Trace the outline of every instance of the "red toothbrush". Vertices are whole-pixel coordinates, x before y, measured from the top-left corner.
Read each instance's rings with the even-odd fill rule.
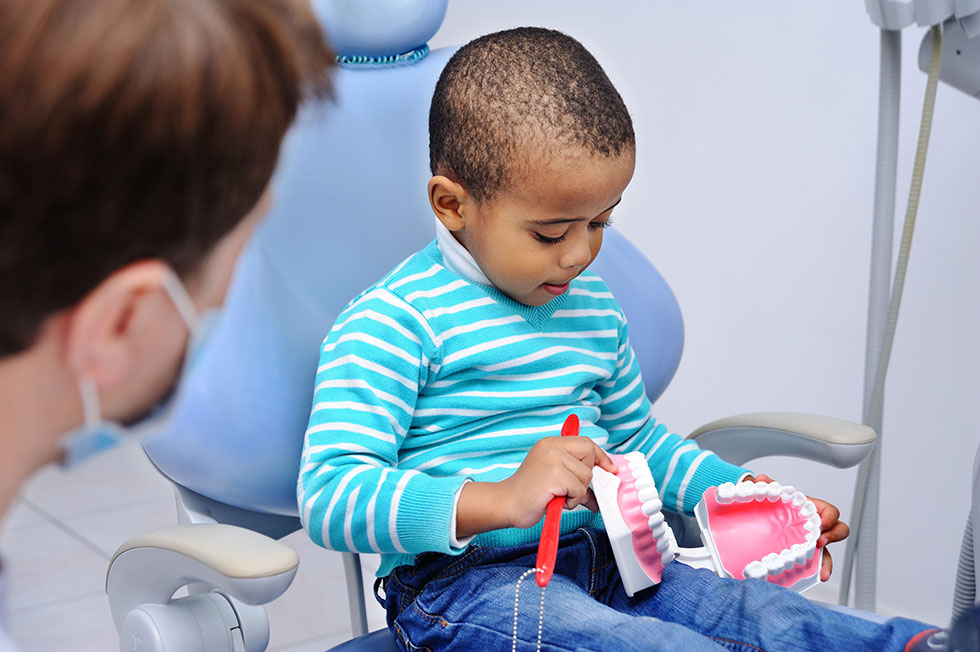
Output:
[[[556,496],[551,499],[547,505],[545,519],[539,544],[535,567],[541,571],[534,575],[538,586],[545,587],[552,577],[556,560],[560,526],[560,519],[566,497]],[[579,432],[579,420],[576,414],[570,414],[566,419],[561,430],[561,436],[577,436]]]

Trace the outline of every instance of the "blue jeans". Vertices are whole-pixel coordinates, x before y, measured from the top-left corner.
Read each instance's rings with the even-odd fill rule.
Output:
[[[606,534],[602,530],[581,529],[561,537],[554,576],[545,590],[541,636],[541,650],[580,650],[696,652],[730,650],[758,652],[762,650],[866,651],[903,650],[906,642],[928,625],[897,617],[881,625],[818,607],[796,593],[763,581],[722,579],[707,570],[696,570],[677,562],[668,565],[660,585],[627,597]],[[465,652],[494,652],[512,649],[515,613],[515,587],[519,578],[535,564],[536,544],[493,548],[471,546],[459,557],[428,552],[417,556],[415,565],[398,567],[388,578],[384,603],[390,628],[402,650],[457,650]],[[541,591],[530,574],[521,584],[517,613],[517,651],[537,649]]]

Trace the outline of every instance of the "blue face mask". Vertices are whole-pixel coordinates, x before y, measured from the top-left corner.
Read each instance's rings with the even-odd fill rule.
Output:
[[[212,309],[199,313],[176,274],[170,273],[164,280],[163,287],[181,315],[190,332],[182,368],[174,389],[140,421],[126,426],[102,417],[96,385],[89,377],[79,377],[78,384],[83,410],[83,423],[65,435],[60,442],[64,454],[60,463],[66,469],[74,467],[95,455],[112,448],[125,440],[146,441],[165,429],[171,418],[183,380],[187,376],[207,341],[220,315],[220,310]]]

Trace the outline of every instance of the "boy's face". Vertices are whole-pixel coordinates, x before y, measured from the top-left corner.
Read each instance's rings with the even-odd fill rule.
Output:
[[[609,225],[612,210],[619,202],[633,174],[635,157],[632,151],[613,157],[606,157],[583,150],[578,154],[532,162],[525,177],[487,202],[466,201],[459,207],[464,226],[454,232],[495,287],[522,304],[533,306],[543,305],[566,291],[569,283],[591,264],[600,250],[604,228]]]

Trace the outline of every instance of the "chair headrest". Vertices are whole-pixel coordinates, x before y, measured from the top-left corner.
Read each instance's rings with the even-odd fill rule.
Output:
[[[384,57],[402,54],[424,46],[440,27],[448,7],[448,0],[314,0],[313,8],[323,25],[331,45],[339,56]]]

